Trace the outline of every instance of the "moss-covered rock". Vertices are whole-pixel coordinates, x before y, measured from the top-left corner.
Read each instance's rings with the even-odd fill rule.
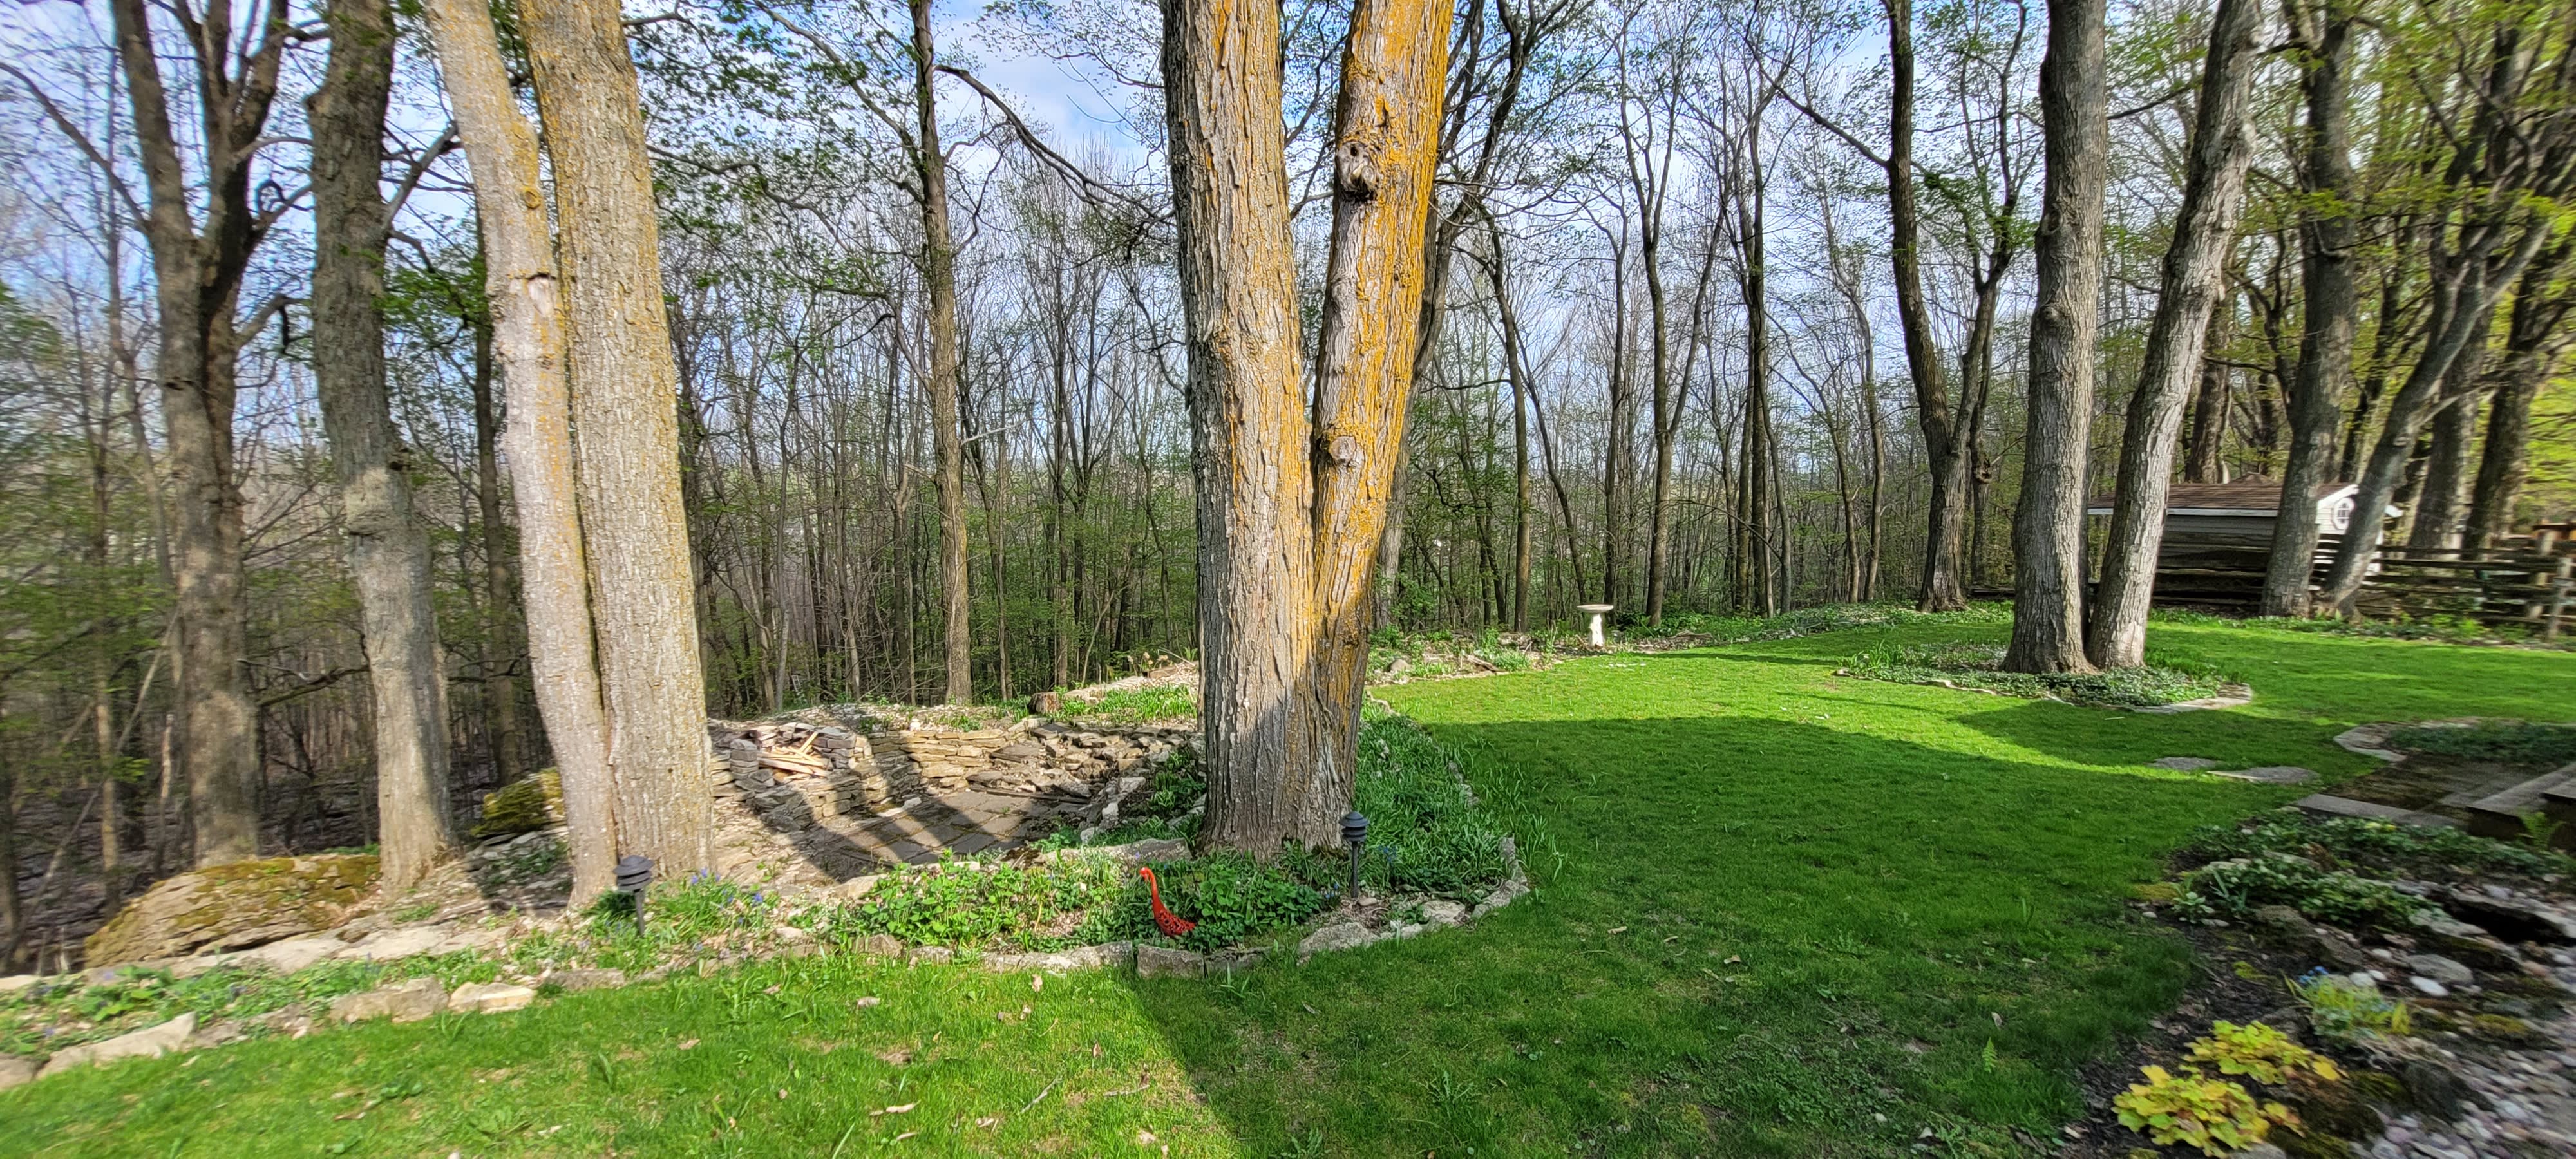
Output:
[[[337,926],[373,907],[378,866],[376,855],[322,855],[260,859],[219,865],[168,878],[134,900],[85,942],[87,964],[97,966],[249,947]]]
[[[562,822],[563,808],[559,773],[553,769],[546,769],[483,796],[482,820],[472,828],[471,835],[480,838],[514,835],[544,829]]]

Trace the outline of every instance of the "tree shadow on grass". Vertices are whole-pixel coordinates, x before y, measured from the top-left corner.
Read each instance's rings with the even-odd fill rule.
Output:
[[[2186,949],[2124,908],[2127,886],[2159,875],[2163,856],[2195,826],[2236,818],[2270,802],[2250,785],[2023,760],[2009,745],[1981,753],[1828,725],[1743,716],[1434,725],[1444,741],[1488,747],[1506,759],[1475,788],[1520,834],[1537,893],[1471,927],[1244,973],[1225,984],[1142,980],[1139,991],[1200,1090],[1254,1154],[1320,1143],[1338,1154],[1562,1152],[1784,1154],[1902,1151],[1926,1126],[2004,1139],[2014,1126],[2046,1134],[2080,1111],[2073,1068],[2172,1003],[2186,978]]]

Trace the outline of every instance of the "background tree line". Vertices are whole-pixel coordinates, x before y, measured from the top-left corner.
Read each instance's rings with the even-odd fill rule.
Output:
[[[557,400],[590,510],[650,527],[658,482],[615,475],[618,430],[639,462],[667,460],[681,543],[593,528],[571,545],[635,555],[574,574],[595,716],[650,715],[677,754],[685,704],[616,704],[635,671],[685,659],[711,713],[740,717],[823,701],[1003,701],[1200,652],[1206,447],[1194,445],[1186,222],[1173,197],[1162,12],[1112,0],[963,11],[814,2],[684,4],[603,24],[581,5],[118,4],[27,9],[0,90],[1,437],[11,444],[0,699],[9,952],[91,926],[141,883],[198,862],[367,842],[546,763],[566,681],[531,641],[567,638],[542,574],[547,494],[521,487],[551,430],[519,404],[547,349],[512,306],[635,264],[639,231],[660,275],[601,311],[660,299],[665,370],[582,345],[578,299],[561,365],[643,366],[625,398]],[[2570,181],[2576,13],[2533,1],[2095,5],[2096,59],[2044,93],[2043,57],[2084,48],[2084,4],[1462,0],[1449,13],[1405,371],[1410,381],[1366,626],[1532,631],[1603,600],[1634,624],[1879,597],[1939,608],[2020,585],[2016,659],[2041,666],[2135,663],[2143,626],[2140,523],[2168,480],[2359,480],[2414,545],[2481,544],[2569,510]],[[1351,5],[1292,4],[1278,29],[1288,277],[1312,373],[1328,374],[1333,265]],[[569,93],[599,92],[610,31],[630,46],[652,179],[645,231],[579,154]],[[1042,52],[1112,101],[1113,126],[1070,137],[1021,116],[1041,103],[980,71]],[[2264,610],[2309,612],[2313,521],[2289,520]],[[695,636],[640,646],[652,603],[580,578],[604,567],[687,603]],[[488,198],[523,188],[563,253],[502,252]],[[485,166],[474,126],[534,119],[523,172]],[[470,93],[446,38],[480,18],[496,65]],[[2330,568],[2323,605],[2347,605],[2365,556]],[[2118,489],[2129,521],[2086,526],[2080,504]],[[2097,209],[2086,241],[2075,163],[2089,148]],[[630,423],[668,394],[667,437]]]

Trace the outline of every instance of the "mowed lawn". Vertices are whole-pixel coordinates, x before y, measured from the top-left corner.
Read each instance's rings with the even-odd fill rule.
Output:
[[[1945,637],[2001,638],[1999,623],[1835,633],[1691,652],[1582,659],[1544,673],[1412,684],[1383,693],[1449,741],[1492,748],[1506,771],[1477,790],[1515,820],[1538,892],[1474,927],[1204,982],[1012,975],[841,958],[770,963],[711,978],[563,997],[516,1014],[340,1029],[44,1081],[0,1096],[0,1152],[97,1155],[897,1154],[1224,1155],[1859,1155],[1904,1153],[1920,1140],[1960,1154],[2006,1153],[2079,1113],[2073,1069],[2171,1005],[2192,968],[2179,941],[2133,918],[2123,901],[2190,829],[2279,804],[2306,791],[2163,772],[2144,763],[2169,754],[2310,767],[2337,778],[2369,768],[2329,739],[2355,722],[2468,715],[2576,719],[2576,655],[2160,623],[2154,647],[2252,682],[2257,703],[2231,712],[2143,715],[1835,677],[1852,653]]]

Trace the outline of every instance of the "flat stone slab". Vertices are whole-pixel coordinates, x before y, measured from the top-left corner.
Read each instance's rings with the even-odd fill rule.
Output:
[[[532,1002],[536,992],[525,986],[498,982],[461,984],[449,997],[448,1009],[460,1013],[497,1013],[522,1009]]]
[[[52,1055],[38,1077],[50,1076],[82,1066],[97,1065],[132,1057],[158,1057],[181,1048],[195,1030],[197,1019],[193,1013],[187,1013],[167,1022],[104,1041],[70,1047]]]
[[[2154,767],[2176,771],[2199,771],[2214,768],[2221,762],[2208,758],[2189,756],[2170,756],[2156,759],[2147,763]]]
[[[348,959],[381,962],[427,953],[448,939],[448,931],[431,927],[416,927],[384,931],[371,935],[350,947],[341,956]]]
[[[280,974],[296,972],[348,948],[347,943],[326,935],[313,935],[282,940],[232,955],[229,960],[232,965],[264,965]]]
[[[2457,821],[2437,815],[2325,794],[2312,794],[2293,803],[2295,807],[2308,812],[2327,816],[2354,817],[2424,827],[2457,827]]]
[[[2300,784],[2314,779],[2319,775],[2312,770],[2296,766],[2262,766],[2248,769],[2215,771],[2213,775],[2233,779],[2263,783],[2282,784]]]

